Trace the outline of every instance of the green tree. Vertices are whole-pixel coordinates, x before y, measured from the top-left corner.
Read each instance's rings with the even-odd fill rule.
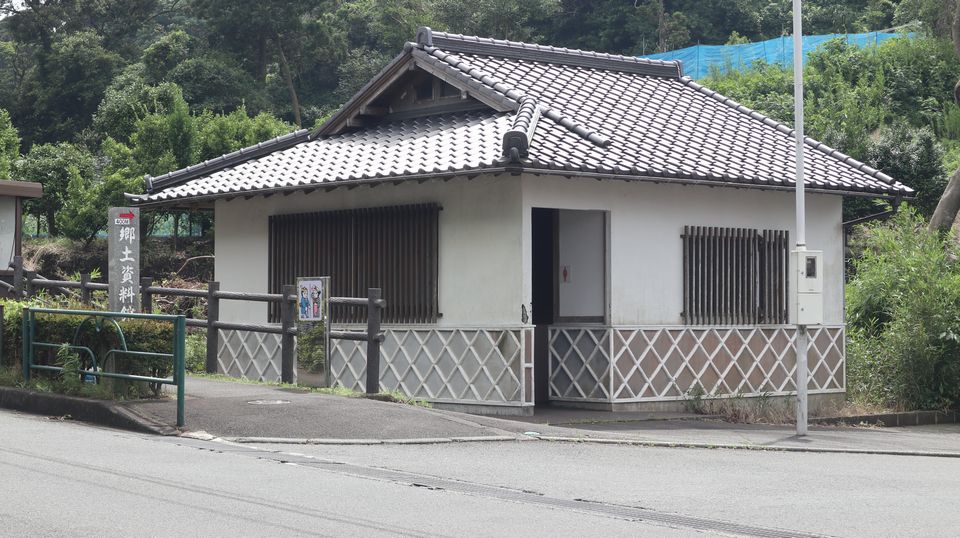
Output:
[[[26,46],[13,40],[0,41],[0,108],[11,110],[17,104],[24,76],[30,64],[31,58]]]
[[[176,30],[163,36],[145,49],[142,56],[142,62],[144,66],[144,78],[147,83],[156,84],[166,79],[169,73],[180,64],[190,58],[192,54],[197,52],[198,47],[193,38],[182,30]]]
[[[544,37],[538,28],[546,21],[560,11],[560,0],[532,0],[521,2],[510,0],[476,0],[472,2],[462,2],[455,0],[438,0],[435,5],[436,18],[454,32],[472,35],[479,35],[519,41],[539,41]],[[409,40],[412,34],[408,34],[405,39]]]
[[[105,229],[107,222],[107,212],[110,207],[126,205],[125,193],[137,194],[143,191],[142,178],[134,173],[131,166],[133,157],[130,149],[108,137],[103,146],[103,163],[101,174],[93,177],[85,176],[76,168],[69,169],[69,180],[67,186],[66,197],[61,211],[56,214],[56,221],[58,229],[63,236],[88,244],[101,231]]]
[[[947,179],[943,164],[944,152],[932,130],[928,127],[914,128],[900,123],[882,129],[868,144],[866,162],[916,190],[914,205],[919,209],[920,214],[927,218],[931,216],[946,185]]]
[[[46,218],[48,233],[52,236],[58,235],[56,215],[63,207],[69,195],[68,190],[71,180],[78,176],[89,182],[95,175],[94,157],[84,148],[68,143],[34,145],[26,155],[14,162],[13,174],[17,179],[41,183],[43,187],[43,196],[36,200],[32,200],[27,203],[27,211]]]
[[[18,132],[11,122],[9,113],[5,110],[0,109],[0,179],[11,179],[12,166],[19,157],[20,141]]]
[[[364,48],[350,50],[337,70],[337,86],[333,93],[335,103],[339,105],[345,102],[390,61],[391,56]]]
[[[166,114],[150,114],[137,122],[135,133],[131,136],[132,155],[142,174],[159,175],[196,163],[197,151],[197,131],[194,119],[185,101],[181,99],[174,103],[171,111]]]
[[[286,2],[279,9],[277,4],[255,0],[237,0],[226,2],[219,0],[194,0],[193,8],[197,14],[207,20],[216,31],[210,35],[213,42],[243,59],[243,63],[262,90],[265,85],[271,59],[276,61],[279,73],[288,92],[294,123],[301,125],[301,110],[297,85],[298,71],[297,67],[301,44],[304,38],[304,18],[315,6],[307,0],[294,0]]]
[[[206,160],[244,148],[289,132],[295,127],[266,113],[261,113],[253,117],[249,116],[245,108],[241,108],[229,114],[223,115],[217,115],[207,112],[197,117],[198,129],[198,141],[199,151],[198,160]]]
[[[144,64],[133,64],[116,77],[108,88],[93,118],[93,129],[101,139],[109,137],[126,144],[136,129],[136,122],[149,114],[165,114],[172,110],[175,103],[183,100],[182,90],[175,83],[165,82],[154,85],[146,84],[143,76]]]
[[[229,112],[245,105],[256,110],[265,108],[265,99],[263,89],[256,84],[251,76],[237,65],[230,56],[223,53],[208,53],[195,57],[191,57],[180,63],[169,72],[167,79],[181,87],[185,98],[194,111],[211,110],[222,112]]]
[[[70,17],[72,3],[67,0],[26,0],[22,1],[14,0],[0,0],[0,10],[5,16],[5,25],[16,40],[23,43],[31,43],[38,44],[43,52],[49,52],[52,48],[55,35],[60,31],[65,30]]]
[[[17,123],[23,126],[30,143],[71,139],[82,130],[90,125],[92,118],[106,90],[122,63],[122,59],[116,54],[104,48],[101,37],[90,30],[59,37],[53,44],[50,53],[45,55],[42,64],[32,70],[25,85],[25,94]]]

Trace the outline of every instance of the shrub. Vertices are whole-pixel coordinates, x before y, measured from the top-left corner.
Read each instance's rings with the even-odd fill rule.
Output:
[[[191,373],[204,373],[206,362],[206,336],[205,331],[187,334],[185,343],[186,349],[186,370]]]
[[[58,344],[67,343],[89,347],[100,362],[104,360],[109,349],[122,349],[122,342],[126,343],[127,350],[161,353],[172,353],[173,329],[172,323],[140,319],[127,319],[117,320],[117,325],[106,319],[99,327],[91,318],[76,316],[37,314],[36,330],[38,340]],[[21,363],[22,341],[21,337],[22,309],[27,306],[33,307],[48,306],[41,297],[25,302],[6,300],[0,301],[4,305],[2,363],[6,366],[15,366]],[[114,354],[111,369],[120,373],[158,377],[169,377],[173,368],[172,360],[165,358],[146,358]],[[58,365],[76,355],[80,365],[76,370],[89,369],[92,365],[86,353],[75,350],[66,355],[61,349],[46,349],[36,348],[36,363]],[[118,381],[106,382],[116,396],[127,398],[138,398],[152,392],[156,395],[161,387],[139,382]],[[57,384],[66,378],[41,372],[33,372],[38,379],[49,379],[54,387],[61,387]],[[67,302],[59,306],[75,309],[78,305]],[[64,385],[70,391],[75,387]]]
[[[317,373],[323,371],[325,363],[325,330],[324,325],[321,321],[320,323],[302,324],[300,326],[301,333],[297,337],[297,358],[299,369],[305,371],[312,373]]]
[[[863,402],[912,409],[935,409],[956,405],[960,400],[960,263],[955,238],[927,231],[924,221],[909,207],[889,222],[860,228],[856,240],[864,253],[854,264],[855,274],[847,286],[848,332],[848,390],[852,398]]]
[[[944,110],[943,117],[936,122],[937,130],[937,134],[942,137],[947,139],[956,140],[960,139],[960,106],[954,103],[946,103]]]
[[[947,183],[947,177],[943,168],[944,149],[938,142],[932,130],[926,127],[914,129],[907,124],[895,124],[881,129],[867,144],[866,162],[917,191],[913,203],[924,216],[929,217],[936,207]]]

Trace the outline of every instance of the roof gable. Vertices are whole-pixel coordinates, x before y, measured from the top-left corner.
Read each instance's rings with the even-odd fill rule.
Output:
[[[317,182],[339,185],[359,181],[378,181],[432,174],[445,177],[504,169],[633,180],[745,185],[763,188],[793,188],[793,130],[683,77],[680,64],[435,32],[423,27],[413,42],[314,133],[298,133],[148,181],[147,202],[313,186]],[[886,175],[812,139],[807,139],[806,165],[809,190],[900,197],[913,192]],[[460,91],[463,109],[425,106],[397,115],[397,97],[414,82],[430,76]],[[336,164],[337,174],[304,174],[304,168],[331,168],[330,157],[352,161]],[[312,179],[290,183],[291,169],[283,170],[279,162]],[[430,147],[412,142],[424,136],[432,141]],[[337,153],[346,145],[354,148],[345,155]],[[189,187],[170,189],[188,182]]]

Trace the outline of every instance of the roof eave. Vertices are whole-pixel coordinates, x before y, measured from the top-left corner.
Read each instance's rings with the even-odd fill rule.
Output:
[[[220,193],[141,202],[144,196],[126,195],[128,200],[134,205],[145,208],[184,205],[204,204],[218,199],[243,197],[247,198],[277,194],[290,194],[301,191],[311,192],[321,189],[331,190],[343,187],[352,188],[364,185],[374,185],[459,177],[474,177],[485,174],[526,173],[542,176],[582,177],[600,180],[612,180],[642,182],[662,184],[684,185],[791,192],[796,189],[790,185],[774,185],[761,183],[708,180],[682,177],[667,177],[540,168],[515,164],[508,166],[498,166],[415,174],[349,180]],[[915,197],[909,193],[860,191],[840,188],[835,189],[811,186],[806,186],[806,192],[854,197],[893,200],[909,200]]]
[[[309,132],[304,128],[275,138],[228,154],[155,177],[148,175],[144,177],[145,185],[147,192],[172,186],[233,166],[288,148],[308,140]]]
[[[609,173],[575,170],[554,169],[531,167],[524,167],[522,171],[535,175],[548,175],[570,177],[583,177],[601,180],[606,179],[613,180],[647,182],[667,184],[694,185],[713,187],[722,187],[795,192],[795,187],[791,185],[776,185],[764,183],[711,180],[682,177],[670,177],[643,175]],[[866,198],[910,200],[914,198],[913,194],[892,192],[884,193],[862,190],[854,190],[842,188],[826,188],[807,185],[804,190],[809,193],[814,193]]]
[[[21,198],[40,198],[43,194],[43,185],[40,183],[15,180],[0,180],[0,196],[7,196]]]
[[[350,188],[366,185],[372,186],[389,183],[399,183],[413,181],[425,181],[435,179],[451,179],[457,177],[466,177],[471,178],[484,174],[491,174],[516,173],[515,167],[499,166],[487,167],[395,176],[388,176],[350,180],[342,180],[318,183],[218,193],[197,196],[173,198],[164,200],[142,201],[146,195],[125,195],[130,203],[138,207],[146,208],[209,202],[218,199],[244,197],[249,198],[258,196],[278,194],[291,194],[301,191],[311,192],[322,189],[331,190],[343,187]]]

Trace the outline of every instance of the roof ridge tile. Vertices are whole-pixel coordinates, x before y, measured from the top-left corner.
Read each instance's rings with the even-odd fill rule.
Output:
[[[682,64],[678,61],[667,61],[552,46],[443,32],[434,31],[428,27],[420,27],[417,32],[417,45],[421,47],[429,46],[454,51],[518,58],[527,60],[576,65],[598,69],[617,70],[655,76],[678,78],[683,75]]]
[[[442,62],[446,68],[455,70],[470,78],[466,82],[469,86],[471,81],[481,85],[485,88],[496,92],[492,97],[496,97],[497,93],[505,98],[497,100],[518,111],[524,98],[536,98],[520,91],[483,70],[475,67],[466,59],[455,53],[450,53],[435,47],[425,46],[421,50],[423,54],[416,57]],[[539,105],[543,116],[548,118],[567,130],[597,146],[605,147],[610,144],[610,139],[598,131],[589,128],[562,114],[558,111],[544,105]]]
[[[534,136],[541,113],[541,109],[535,97],[526,96],[520,99],[520,105],[515,115],[510,129],[503,135],[502,160],[503,164],[518,163],[529,156],[529,148]]]

